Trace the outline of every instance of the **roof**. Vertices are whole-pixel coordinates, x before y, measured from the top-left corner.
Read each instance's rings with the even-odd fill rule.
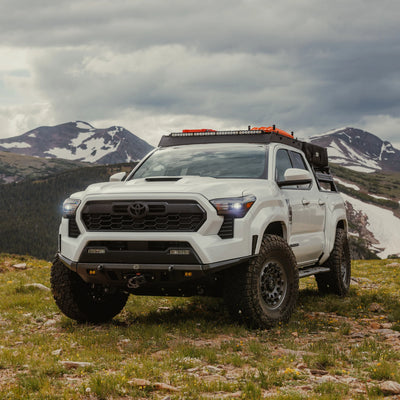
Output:
[[[326,148],[298,140],[294,138],[280,134],[275,131],[251,130],[223,131],[214,131],[206,129],[199,130],[186,130],[182,132],[165,135],[160,139],[159,147],[168,147],[181,145],[200,144],[225,143],[253,143],[258,144],[281,143],[302,150],[305,154],[308,161],[312,166],[318,169],[328,167],[328,158]]]

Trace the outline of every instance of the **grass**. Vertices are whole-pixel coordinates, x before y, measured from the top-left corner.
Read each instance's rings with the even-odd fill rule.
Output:
[[[223,398],[260,399],[266,397],[273,399],[371,399],[385,397],[378,386],[385,380],[400,381],[400,343],[396,330],[400,325],[400,260],[357,261],[352,264],[354,279],[349,297],[319,296],[313,277],[302,280],[298,305],[290,323],[268,330],[250,330],[231,321],[220,299],[190,298],[192,299],[131,296],[125,309],[110,323],[101,325],[79,324],[63,316],[55,305],[50,292],[26,285],[37,283],[49,286],[50,264],[31,258],[0,254],[0,399],[162,399],[168,396],[172,399],[216,399]],[[61,361],[89,362],[73,369]],[[27,264],[27,270],[15,270],[11,265],[23,262]]]

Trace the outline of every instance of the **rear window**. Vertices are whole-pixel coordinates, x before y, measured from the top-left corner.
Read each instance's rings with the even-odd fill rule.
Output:
[[[130,179],[134,179],[159,176],[182,176],[193,175],[206,177],[223,178],[235,178],[258,179],[267,177],[267,147],[263,145],[245,145],[193,145],[164,148],[159,149],[155,152],[138,168]]]

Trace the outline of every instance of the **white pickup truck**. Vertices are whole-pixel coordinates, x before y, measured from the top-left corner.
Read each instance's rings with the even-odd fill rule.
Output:
[[[121,172],[110,177],[110,182],[93,184],[84,191],[76,193],[64,202],[58,252],[52,267],[51,282],[55,301],[65,315],[78,321],[102,322],[111,319],[122,310],[130,294],[145,295],[188,296],[200,295],[223,296],[232,315],[253,327],[267,328],[290,318],[298,296],[299,278],[314,275],[320,291],[344,296],[348,293],[351,273],[345,206],[329,172],[326,149],[298,140],[274,128],[267,129],[228,131],[195,130],[163,136],[159,147],[146,156],[128,176]]]

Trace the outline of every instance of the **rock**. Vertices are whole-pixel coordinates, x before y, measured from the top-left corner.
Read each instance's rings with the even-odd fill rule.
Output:
[[[392,263],[384,265],[387,267],[400,267],[400,263],[394,262]]]
[[[351,334],[350,337],[355,339],[360,338],[364,338],[365,336],[365,334],[360,332],[355,332]]]
[[[221,372],[222,369],[221,368],[210,365],[208,365],[204,367],[207,371],[213,373],[217,373]]]
[[[47,326],[52,326],[56,324],[57,322],[57,321],[53,319],[50,319],[48,320],[42,325]]]
[[[311,374],[316,375],[327,375],[328,373],[328,371],[324,370],[314,369],[310,369]]]
[[[132,384],[131,385],[144,387],[148,386],[152,386],[152,383],[148,380],[137,378],[133,378],[132,380],[128,381],[128,384]]]
[[[51,289],[44,285],[39,283],[34,283],[30,284],[27,284],[23,286],[26,287],[30,287],[38,289],[43,291],[50,292],[51,290]]]
[[[322,377],[318,378],[318,383],[325,383],[332,382],[336,382],[339,380],[333,376],[329,375],[324,375],[326,376],[320,376]]]
[[[382,306],[377,303],[371,303],[369,307],[369,311],[374,312],[382,312],[383,310]]]
[[[56,350],[55,350],[50,354],[57,356],[58,356],[62,353],[62,349],[61,348]]]
[[[384,393],[389,395],[393,395],[400,394],[400,384],[394,381],[385,381],[379,385],[379,387],[382,391]]]
[[[71,369],[82,367],[89,367],[93,365],[93,364],[89,362],[85,362],[73,361],[66,360],[64,361],[59,361],[59,363],[66,367],[66,368]]]
[[[382,327],[382,325],[376,322],[371,322],[370,325],[371,328],[375,330],[383,328]]]
[[[157,382],[152,386],[157,390],[164,390],[174,392],[178,392],[179,390],[179,389],[171,385],[163,383]]]
[[[27,264],[25,263],[18,263],[20,264],[16,264],[12,265],[12,268],[16,269],[23,270],[27,269]]]

